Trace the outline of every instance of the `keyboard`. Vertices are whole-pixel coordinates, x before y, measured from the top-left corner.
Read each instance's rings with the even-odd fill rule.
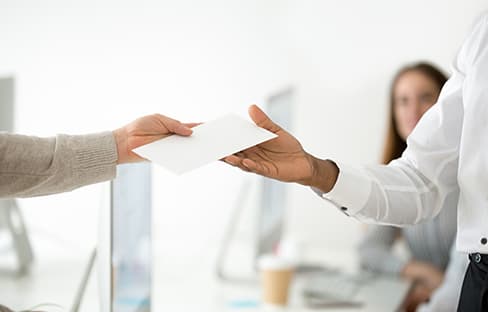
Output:
[[[356,299],[355,296],[363,285],[374,279],[374,274],[366,272],[358,273],[360,274],[348,274],[340,272],[320,272],[322,273],[311,274],[305,278],[303,290],[303,297],[307,306],[313,308],[333,306],[359,306],[363,303]]]

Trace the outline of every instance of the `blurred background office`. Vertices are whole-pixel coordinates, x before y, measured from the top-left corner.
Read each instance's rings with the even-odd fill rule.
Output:
[[[13,77],[15,84],[14,130],[19,133],[46,136],[62,133],[84,133],[112,129],[139,115],[158,112],[187,121],[204,121],[234,111],[246,114],[247,105],[264,103],[270,96],[291,87],[294,91],[293,132],[313,154],[352,164],[379,163],[387,120],[388,86],[392,73],[403,64],[419,59],[436,62],[449,74],[449,66],[472,23],[487,8],[484,0],[450,1],[322,1],[316,0],[216,1],[129,1],[121,0],[47,1],[0,0],[0,77]],[[166,273],[168,278],[177,278],[189,273],[185,268],[205,259],[211,262],[215,257],[233,206],[247,175],[221,163],[215,163],[184,176],[176,178],[155,165],[153,175],[153,247],[166,256],[155,260],[155,270],[174,265],[179,268]],[[86,257],[97,240],[97,229],[100,187],[95,185],[61,195],[19,200],[36,256],[36,265],[50,262],[62,267],[69,259]],[[335,264],[338,254],[353,252],[363,233],[362,225],[352,219],[346,218],[302,186],[286,186],[289,192],[285,236],[302,255],[315,246],[328,246],[330,258],[320,260]],[[237,240],[248,241],[254,234],[256,192],[251,192],[237,231]],[[52,297],[71,290],[54,290],[58,278],[52,268]]]

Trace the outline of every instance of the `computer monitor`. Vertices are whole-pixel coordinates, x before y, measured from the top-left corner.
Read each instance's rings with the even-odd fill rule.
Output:
[[[257,236],[256,259],[264,254],[275,253],[279,246],[282,236],[284,219],[287,208],[287,187],[284,183],[266,178],[262,178],[257,227]],[[288,131],[292,131],[292,126],[294,99],[294,92],[292,88],[288,88],[269,97],[266,103],[265,110],[271,119]]]
[[[14,77],[0,77],[0,131],[13,132],[14,116]]]
[[[254,268],[257,268],[257,261],[260,256],[265,254],[274,253],[277,249],[281,240],[285,215],[287,208],[287,193],[286,184],[262,177],[259,181],[258,213],[257,218],[256,241],[253,249],[254,253]],[[256,275],[250,276],[248,274],[232,274],[226,266],[232,243],[232,238],[235,234],[242,212],[245,207],[246,199],[253,188],[254,180],[247,179],[243,184],[236,199],[231,216],[224,232],[222,243],[217,256],[216,267],[216,274],[219,279],[227,281],[238,282],[254,282]],[[292,121],[294,101],[294,89],[288,88],[274,94],[267,99],[264,109],[271,118],[287,130],[292,131]]]
[[[0,232],[6,232],[10,238],[11,248],[14,252],[17,264],[16,270],[20,275],[28,272],[34,259],[34,255],[29,238],[27,230],[20,207],[15,199],[0,199]],[[14,77],[0,77],[0,132],[13,132],[14,128],[14,115],[15,93],[15,81]]]
[[[101,311],[118,312],[146,312],[151,310],[151,277],[152,265],[151,230],[151,166],[149,162],[135,164],[119,165],[117,169],[117,178],[106,185],[105,196],[105,201],[100,217],[101,223],[99,244],[97,251],[99,278],[99,287]]]

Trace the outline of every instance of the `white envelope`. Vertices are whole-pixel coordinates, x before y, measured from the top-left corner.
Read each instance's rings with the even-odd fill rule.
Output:
[[[137,148],[133,150],[138,155],[160,165],[177,174],[182,174],[240,151],[277,137],[277,135],[257,126],[253,123],[237,115],[231,114],[193,128],[193,134],[189,137],[174,135],[165,138]]]

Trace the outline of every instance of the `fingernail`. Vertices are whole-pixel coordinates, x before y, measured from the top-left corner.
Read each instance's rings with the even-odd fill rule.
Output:
[[[180,124],[177,128],[178,131],[188,131],[192,132],[192,129],[184,125]]]

